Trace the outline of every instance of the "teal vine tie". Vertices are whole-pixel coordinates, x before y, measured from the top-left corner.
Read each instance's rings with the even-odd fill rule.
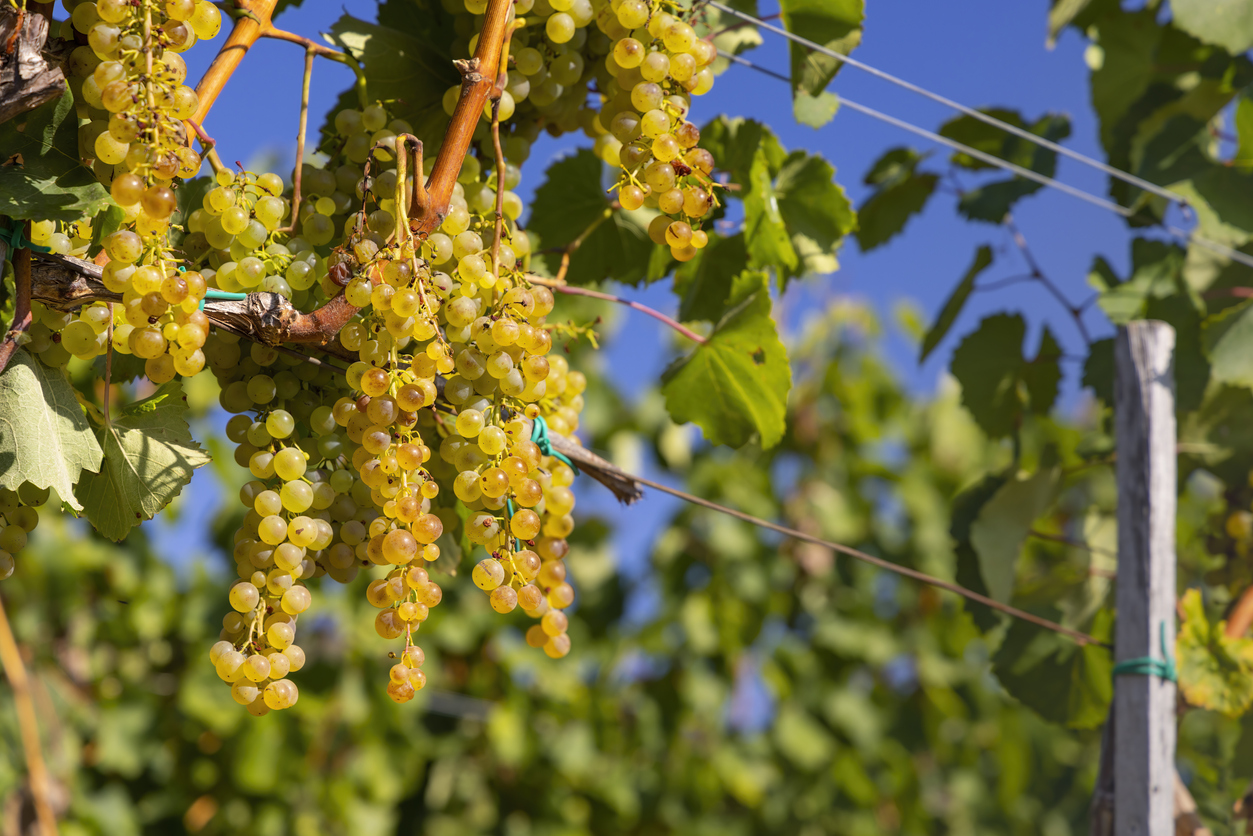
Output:
[[[569,466],[577,475],[580,471],[570,458],[556,450],[553,446],[549,435],[547,423],[542,416],[537,416],[533,421],[533,429],[531,441],[537,445],[543,455],[555,457]]]
[[[26,239],[24,233],[24,223],[20,222],[10,228],[0,228],[0,240],[5,241],[13,250],[26,249],[42,253],[51,253],[51,247],[35,244]]]
[[[1160,626],[1160,641],[1162,658],[1142,657],[1125,660],[1115,665],[1112,671],[1112,676],[1127,675],[1155,676],[1161,679],[1174,683],[1178,682],[1177,672],[1174,660],[1168,655],[1165,637],[1166,625],[1164,621]]]

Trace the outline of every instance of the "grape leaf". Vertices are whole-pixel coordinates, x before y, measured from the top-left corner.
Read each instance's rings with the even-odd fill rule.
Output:
[[[1048,509],[1056,494],[1060,473],[1058,468],[1044,468],[1029,476],[1011,478],[984,504],[970,530],[970,541],[977,555],[982,576],[990,597],[1007,604],[1012,597],[1019,555],[1034,521]]]
[[[1096,645],[1077,646],[1074,642],[1025,622],[1014,619],[993,659],[993,673],[1010,694],[1048,720],[1079,729],[1098,728],[1105,722],[1113,693],[1111,655],[1107,649]],[[1094,618],[1090,633],[1099,639],[1108,640],[1112,632],[1113,614],[1103,609]]]
[[[949,534],[953,541],[956,562],[955,581],[965,588],[984,595],[989,595],[979,563],[979,559],[971,539],[972,529],[982,509],[1008,480],[1009,475],[1001,473],[987,473],[977,482],[961,491],[954,499],[950,521]],[[995,611],[986,606],[967,601],[966,608],[976,626],[985,632],[1000,624],[1002,620]]]
[[[720,319],[725,310],[734,277],[743,271],[747,258],[743,232],[727,238],[711,234],[707,247],[698,252],[697,257],[679,267],[674,274],[674,289],[680,300],[678,319],[682,321],[702,320],[713,321]]]
[[[1244,300],[1238,305],[1226,308],[1208,319],[1205,324],[1204,333],[1209,350],[1213,377],[1217,382],[1234,384],[1253,388],[1253,318],[1249,311],[1253,306],[1253,300]]]
[[[178,380],[163,385],[151,397],[131,405],[109,425],[99,427],[97,432],[104,452],[104,464],[99,473],[81,479],[75,491],[93,526],[104,536],[119,542],[141,521],[152,518],[174,498],[190,480],[194,470],[208,463],[211,459],[192,438],[183,416],[186,406],[181,384]]]
[[[1182,621],[1177,640],[1176,649],[1180,690],[1190,704],[1233,717],[1241,716],[1253,703],[1253,638],[1229,638],[1224,631],[1225,620],[1212,625],[1207,619],[1199,589],[1188,589],[1180,601]]]
[[[583,235],[581,242],[571,255],[566,278],[570,284],[583,285],[609,279],[634,285],[648,277],[650,260],[656,247],[646,233],[648,224],[657,213],[652,210],[641,209],[631,212],[612,208],[609,197],[600,186],[604,164],[590,149],[581,149],[576,153],[557,161],[547,169],[545,183],[537,189],[532,207],[529,231],[539,235],[542,250],[562,250]],[[556,271],[562,256],[560,251],[546,253],[540,256],[551,271]]]
[[[745,222],[744,227],[750,264],[755,267],[773,267],[782,275],[791,274],[799,265],[799,259],[789,237],[784,223],[767,156],[764,150],[759,148],[750,167],[747,189],[744,195]]]
[[[952,373],[962,385],[962,401],[983,430],[994,438],[1012,434],[1026,410],[1039,414],[1047,413],[1056,398],[1061,373],[1058,363],[1060,351],[1049,330],[1045,327],[1036,359],[1029,361],[1024,358],[1022,348],[1027,325],[1020,314],[996,314],[983,319],[978,329],[966,337],[954,352],[951,365]]]
[[[73,94],[67,89],[61,96],[0,125],[0,214],[16,220],[39,219],[75,221],[85,216],[93,216],[108,199],[108,193],[90,169],[82,165],[79,157],[78,130]]]
[[[857,216],[843,190],[835,181],[835,168],[824,158],[798,150],[788,155],[776,173],[775,188],[780,210],[794,249],[801,259],[801,273],[819,275],[836,271],[839,266],[835,255],[843,238],[857,228]]]
[[[439,146],[449,119],[443,108],[443,96],[449,88],[460,84],[461,79],[451,63],[451,45],[454,37],[450,27],[432,25],[437,21],[448,22],[449,16],[425,13],[417,3],[387,3],[379,8],[379,24],[372,24],[345,14],[331,26],[329,40],[342,46],[364,65],[369,98],[385,101],[396,117],[408,121],[414,129],[414,134],[431,150]]]
[[[923,362],[945,337],[973,291],[976,278],[993,262],[992,249],[987,245],[982,245],[976,253],[974,260],[961,280],[946,301],[936,320],[926,334],[923,340],[919,362]]]
[[[756,432],[763,448],[770,448],[782,438],[785,428],[785,412],[791,376],[787,355],[770,314],[771,302],[765,273],[746,273],[737,279],[732,294],[732,305],[705,343],[671,365],[664,374],[662,390],[669,413],[676,423],[695,422],[711,443],[742,447]]]
[[[1171,8],[1174,25],[1203,41],[1222,47],[1232,54],[1242,53],[1253,47],[1253,3],[1248,0],[1171,0]]]
[[[770,129],[752,120],[718,118],[702,130],[702,144],[715,155],[720,168],[730,173],[731,180],[742,187],[735,195],[744,202],[746,248],[752,268],[773,269],[782,290],[788,279],[799,275],[827,273],[839,269],[835,254],[844,236],[856,229],[857,217],[841,187],[834,182],[835,169],[822,157],[798,150],[788,154]]]
[[[864,16],[864,0],[781,0],[780,7],[785,29],[846,56],[860,43]],[[826,124],[834,113],[822,118],[828,109],[814,106],[801,98],[820,97],[842,64],[838,59],[815,52],[800,44],[792,43],[790,47],[792,85],[794,97],[794,112],[798,121],[816,128]]]
[[[18,348],[0,379],[0,486],[14,490],[26,481],[38,488],[52,488],[58,497],[77,511],[83,509],[74,495],[74,486],[86,471],[100,470],[102,451],[89,426],[70,384],[61,371],[47,367],[22,348]]]
[[[1056,169],[1056,153],[972,117],[963,115],[948,122],[939,130],[942,135],[963,143],[983,152],[1052,178]],[[959,201],[958,211],[971,220],[999,223],[1017,200],[1042,188],[1040,183],[1017,176],[983,184],[965,192]],[[982,112],[1003,121],[1055,142],[1070,135],[1070,120],[1063,115],[1047,114],[1029,125],[1018,112],[1004,109],[989,109]],[[952,163],[970,170],[982,170],[992,168],[991,164],[962,152],[954,152]]]
[[[864,179],[865,184],[878,187],[858,210],[857,241],[863,251],[869,251],[883,244],[902,231],[909,218],[922,211],[938,183],[938,175],[917,172],[917,165],[928,156],[906,147],[898,147],[890,150],[878,159]]]

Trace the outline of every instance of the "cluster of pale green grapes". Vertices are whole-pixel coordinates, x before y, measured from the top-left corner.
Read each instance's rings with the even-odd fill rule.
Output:
[[[121,304],[83,306],[77,318],[57,316],[54,341],[69,355],[89,360],[107,351],[111,335],[114,350],[144,358],[147,376],[158,383],[197,373],[205,365],[202,350],[210,324],[199,308],[207,286],[200,272],[182,272],[169,244],[170,223],[178,203],[172,186],[175,177],[191,177],[200,169],[201,158],[187,146],[183,121],[197,110],[196,92],[183,84],[188,70],[180,54],[202,37],[214,37],[220,28],[220,11],[207,0],[100,0],[96,2],[67,2],[66,36],[85,35],[88,42],[73,49],[69,61],[71,84],[85,122],[80,129],[80,150],[122,211],[122,228],[103,239],[109,259],[102,278],[108,289],[123,296]],[[60,254],[85,255],[91,238],[90,220],[68,225],[66,234],[45,221],[32,224],[32,241]]]
[[[221,12],[208,0],[102,0],[66,4],[72,15],[66,24],[75,32],[86,35],[87,47],[76,47],[69,62],[76,98],[85,105],[90,121],[79,130],[85,158],[95,158],[97,175],[107,186],[123,171],[136,175],[139,181],[127,180],[112,189],[120,207],[133,207],[133,220],[144,235],[160,233],[176,207],[167,185],[175,176],[190,177],[198,171],[201,160],[187,145],[183,120],[191,117],[199,106],[195,91],[184,85],[188,68],[179,54],[190,48],[199,38],[214,38],[221,26]]]
[[[700,130],[686,119],[690,104],[685,94],[702,95],[711,89],[714,79],[710,66],[718,54],[711,42],[700,39],[691,25],[659,9],[665,0],[656,0],[651,7],[645,0],[613,0],[617,21],[624,34],[616,39],[606,65],[614,80],[604,91],[606,98],[599,117],[615,141],[601,140],[604,159],[620,165],[622,173],[617,186],[619,203],[626,209],[654,208],[662,212],[649,225],[649,235],[656,244],[670,246],[672,256],[681,263],[691,260],[708,242],[707,233],[700,228],[701,221],[717,203],[711,174],[715,161],[708,151],[699,147]]]
[[[46,488],[38,489],[26,481],[15,491],[0,488],[0,581],[9,578],[15,570],[14,555],[26,546],[29,533],[37,527],[39,520],[37,509],[48,501],[51,492]]]
[[[232,611],[225,616],[220,641],[210,655],[220,677],[232,685],[232,697],[255,714],[293,706],[298,696],[296,686],[284,678],[304,665],[304,652],[294,643],[299,616],[308,609],[313,599],[305,581],[326,575],[344,584],[355,579],[368,526],[376,516],[364,487],[341,463],[351,447],[338,430],[329,402],[342,390],[343,380],[328,368],[290,359],[263,345],[251,343],[246,355],[238,338],[218,332],[206,347],[209,363],[222,386],[221,405],[235,414],[226,424],[226,437],[236,444],[235,460],[255,477],[241,489],[240,498],[248,512],[235,536],[234,553],[238,578],[228,594]]]
[[[81,257],[85,256],[89,249],[93,232],[91,219],[85,218],[75,222],[61,223],[49,220],[35,221],[31,223],[30,239],[32,243],[41,246],[58,255]]]
[[[412,133],[412,127],[404,120],[392,119],[385,107],[378,103],[359,109],[338,110],[333,120],[334,132],[327,137],[322,148],[331,158],[322,168],[308,163],[302,166],[301,178],[302,200],[298,220],[302,236],[312,244],[322,246],[354,236],[364,236],[380,246],[396,231],[394,198],[397,180],[396,161],[396,141],[398,136]],[[364,229],[358,214],[367,191],[380,196],[377,207],[366,215]],[[364,165],[370,161],[371,182],[366,182]]]

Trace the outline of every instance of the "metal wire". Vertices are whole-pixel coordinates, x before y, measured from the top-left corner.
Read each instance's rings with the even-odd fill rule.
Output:
[[[735,9],[714,0],[707,0],[707,4],[744,21],[758,25],[810,49],[955,110],[961,113],[1067,157],[1184,207],[1190,205],[1184,197],[1134,175],[1056,143],[888,73]]]
[[[956,141],[840,96],[840,105],[978,159],[989,164],[1069,195],[1125,218],[1131,217],[1134,213],[1128,208]],[[1253,269],[1253,257],[1223,244],[1169,224],[1162,224],[1161,228],[1171,236],[1185,243],[1193,244]],[[790,84],[786,76],[733,54],[719,50],[721,56],[735,63]]]

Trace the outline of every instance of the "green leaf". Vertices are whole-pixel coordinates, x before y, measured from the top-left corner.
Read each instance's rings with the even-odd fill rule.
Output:
[[[794,114],[797,122],[815,128],[820,128],[832,120],[838,111],[840,102],[838,97],[832,93],[824,91],[814,95],[804,91],[797,91],[794,103]]]
[[[85,471],[95,472],[101,468],[102,451],[91,431],[71,385],[61,371],[47,367],[22,348],[18,348],[0,379],[0,487],[16,490],[26,481],[38,488],[52,488],[59,498],[77,511],[83,509],[74,496],[74,486]]]
[[[770,316],[771,304],[767,278],[764,273],[749,273],[737,280],[731,308],[717,325],[707,342],[676,362],[664,373],[662,390],[669,413],[676,423],[694,422],[701,427],[706,438],[713,443],[741,447],[756,433],[763,448],[773,447],[782,437],[785,429],[785,414],[791,374],[786,351]]]
[[[986,153],[1049,177],[1056,173],[1056,153],[970,116],[961,116],[946,123],[940,130],[941,135],[956,140]],[[963,194],[959,202],[958,211],[971,220],[999,223],[1017,200],[1041,189],[1041,183],[1015,176],[1009,179],[986,183]],[[1070,134],[1070,120],[1063,115],[1047,114],[1028,125],[1018,112],[1004,109],[988,109],[981,112],[1057,143]],[[955,152],[952,158],[954,164],[972,170],[990,169],[992,165],[962,152]]]
[[[1253,47],[1253,3],[1248,0],[1171,0],[1171,8],[1174,25],[1203,41],[1222,47],[1233,54],[1243,53]]]
[[[1074,19],[1088,4],[1091,0],[1056,0],[1048,13],[1048,36],[1045,44],[1050,50],[1055,46],[1057,37],[1064,28],[1071,23]]]
[[[1105,338],[1093,342],[1089,348],[1088,356],[1085,360],[1081,382],[1083,386],[1091,388],[1095,396],[1109,406],[1113,406],[1114,356],[1114,338]]]
[[[455,38],[449,16],[427,13],[416,3],[386,3],[379,9],[379,24],[372,24],[345,14],[330,27],[331,39],[349,51],[364,66],[368,89],[368,98],[386,101],[396,117],[408,121],[428,149],[436,149],[441,143],[449,118],[442,107],[443,96],[449,88],[460,84],[460,77],[451,63],[451,46]]]
[[[192,438],[183,414],[187,410],[181,384],[178,380],[162,385],[150,398],[131,405],[109,425],[99,427],[98,433],[104,453],[104,466],[99,473],[82,479],[75,490],[93,526],[104,536],[120,542],[138,522],[152,518],[174,498],[190,480],[194,470],[208,463],[211,459]]]
[[[822,157],[798,150],[788,154],[770,129],[752,120],[718,118],[702,130],[702,143],[719,161],[719,167],[730,173],[731,180],[742,187],[739,193],[729,193],[744,201],[746,250],[753,268],[774,270],[782,290],[790,278],[804,274],[822,274],[839,269],[835,254],[843,238],[857,227],[856,215],[841,187],[834,182],[835,169]]]
[[[1059,468],[1045,468],[1029,476],[1018,476],[1007,481],[981,509],[970,531],[970,541],[977,555],[982,576],[990,597],[1007,604],[1012,597],[1020,552],[1035,520],[1051,506],[1056,494],[1060,476]]]
[[[945,303],[939,315],[923,339],[919,363],[924,362],[947,334],[975,288],[975,280],[993,261],[992,249],[987,245],[982,245],[977,251],[973,262]]]
[[[930,173],[917,173],[917,165],[928,157],[911,148],[899,147],[890,150],[877,160],[865,178],[865,184],[879,187],[858,210],[857,240],[862,251],[868,251],[883,244],[902,231],[907,221],[914,215],[922,211],[938,183],[938,176]]]
[[[1233,121],[1238,143],[1238,147],[1232,161],[1236,165],[1247,169],[1253,166],[1253,100],[1246,95],[1242,95],[1237,104]]]
[[[860,43],[864,16],[864,0],[781,0],[780,7],[785,29],[846,56]],[[822,114],[814,108],[812,102],[802,100],[802,96],[809,98],[816,97],[823,93],[841,65],[838,60],[816,52],[793,42],[790,46],[792,84],[795,101],[795,112],[797,120],[816,128],[826,123],[815,119]]]
[[[101,251],[103,247],[101,242],[107,236],[121,228],[124,216],[123,210],[110,199],[97,214],[92,221],[92,237],[88,252],[89,257],[93,257]]]
[[[800,273],[817,275],[835,272],[839,266],[835,255],[844,237],[857,228],[857,216],[843,190],[835,181],[835,168],[824,158],[797,150],[788,155],[776,175],[775,188],[779,209],[794,249],[800,257]]]
[[[73,95],[68,89],[61,96],[0,125],[0,214],[16,220],[35,219],[74,221],[95,215],[108,199],[108,192],[98,181],[91,169],[82,165],[79,156],[78,128]]]
[[[1145,318],[1150,298],[1164,298],[1180,291],[1182,284],[1182,270],[1185,254],[1180,247],[1165,242],[1146,239],[1135,239],[1132,244],[1132,275],[1126,282],[1120,282],[1104,259],[1097,258],[1089,275],[1089,284],[1101,294],[1097,303],[1115,325],[1124,325],[1134,319]]]
[[[954,544],[956,559],[955,579],[961,586],[983,595],[989,595],[979,563],[978,555],[972,543],[972,530],[981,510],[1009,479],[1008,474],[985,474],[979,481],[961,491],[954,499],[949,532]],[[997,612],[984,605],[966,601],[965,606],[976,626],[986,632],[1002,622]]]
[[[781,275],[790,275],[799,265],[799,257],[793,247],[782,216],[767,155],[764,149],[758,148],[750,168],[748,187],[743,197],[745,216],[744,228],[750,265],[757,268],[773,267]]]
[[[1061,373],[1058,363],[1060,352],[1050,332],[1045,328],[1035,360],[1026,361],[1022,350],[1026,327],[1023,317],[1017,314],[998,314],[985,318],[975,332],[967,336],[954,352],[951,367],[952,373],[962,385],[962,401],[983,430],[994,438],[1013,433],[1027,409],[1038,414],[1047,413],[1055,400]]]
[[[577,153],[559,160],[547,169],[545,183],[538,188],[532,206],[530,231],[538,235],[542,250],[562,250],[584,235],[582,241],[571,256],[566,278],[571,284],[584,285],[610,279],[635,286],[648,275],[650,260],[656,247],[646,233],[648,224],[657,213],[651,210],[641,209],[633,212],[612,209],[609,197],[600,186],[605,164],[589,149],[580,149]],[[551,270],[556,270],[561,258],[561,252],[550,252],[541,257]]]
[[[698,252],[697,257],[679,267],[674,274],[674,290],[680,299],[678,318],[682,321],[702,320],[716,321],[724,314],[733,279],[743,271],[747,258],[743,232],[727,238],[711,234],[707,247]]]
[[[1209,352],[1213,378],[1217,382],[1238,385],[1253,388],[1253,313],[1253,300],[1244,300],[1238,305],[1226,308],[1206,321],[1204,333]]]
[[[1180,600],[1182,622],[1177,640],[1176,651],[1180,691],[1191,705],[1222,713],[1230,717],[1238,717],[1253,705],[1253,638],[1229,638],[1224,631],[1225,620],[1212,625],[1207,619],[1199,589],[1189,589]]]
[[[1002,643],[993,657],[993,671],[1008,692],[1047,720],[1079,729],[1099,728],[1106,720],[1113,692],[1111,655],[1106,648],[1092,645],[1078,646],[1071,640],[1018,620],[1012,622]],[[1108,640],[1112,632],[1113,614],[1104,610],[1097,614],[1090,631],[1096,638]]]

